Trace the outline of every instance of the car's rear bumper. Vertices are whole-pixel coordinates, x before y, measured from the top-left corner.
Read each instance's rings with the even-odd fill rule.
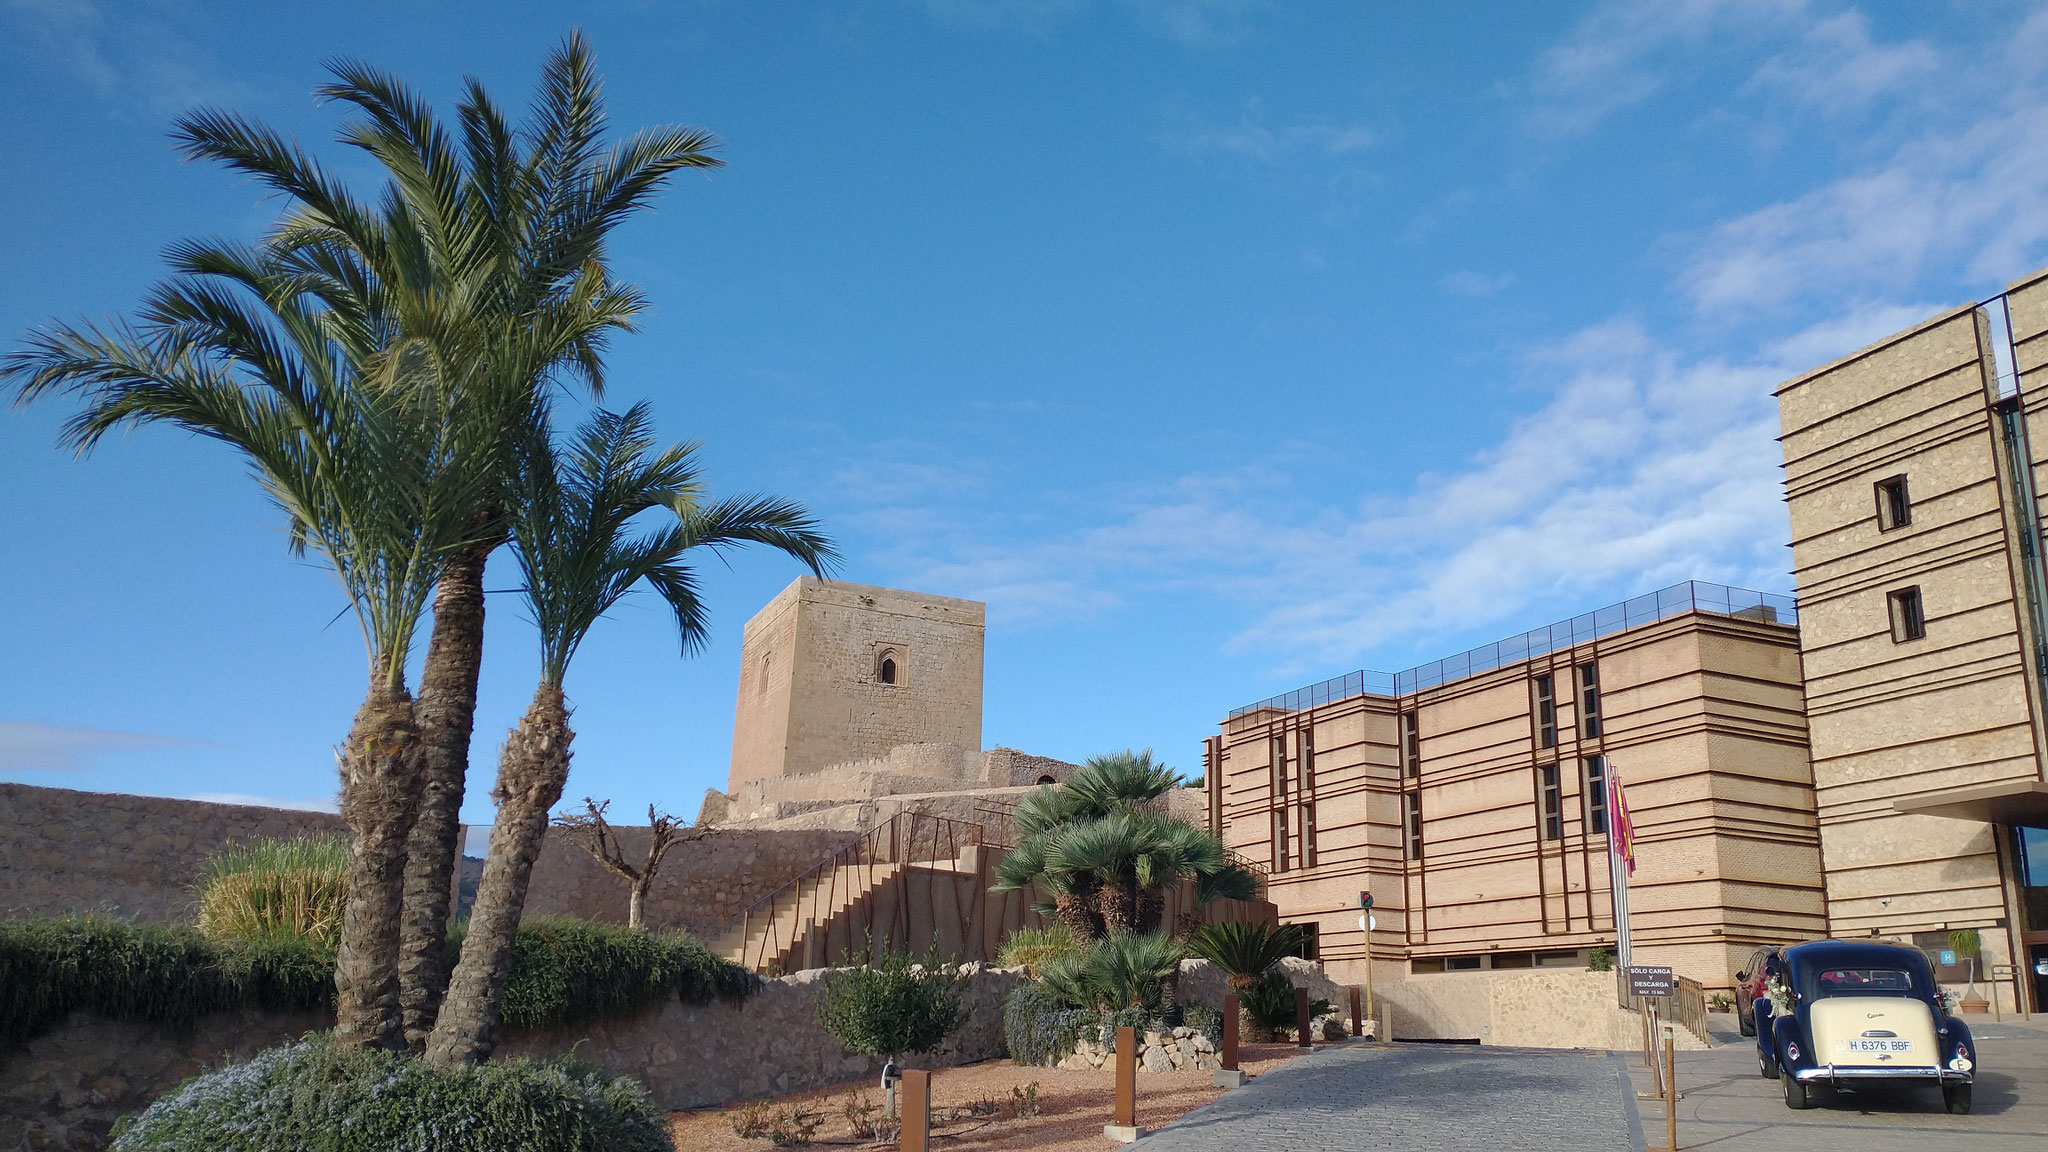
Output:
[[[1926,1066],[1911,1067],[1831,1066],[1802,1069],[1789,1073],[1800,1082],[1822,1081],[1831,1082],[1886,1081],[1973,1082],[1974,1071],[1958,1071]]]

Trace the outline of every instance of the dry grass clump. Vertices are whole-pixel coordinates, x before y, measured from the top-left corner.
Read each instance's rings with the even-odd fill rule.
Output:
[[[287,839],[262,838],[226,848],[208,860],[199,879],[198,931],[214,942],[300,937],[330,949],[338,942],[346,891],[347,844],[340,836],[299,836]]]

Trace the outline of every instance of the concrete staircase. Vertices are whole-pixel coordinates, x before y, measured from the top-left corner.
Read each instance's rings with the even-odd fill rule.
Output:
[[[871,901],[877,892],[895,881],[907,865],[897,861],[827,862],[824,868],[815,868],[743,914],[742,919],[709,945],[717,955],[749,969],[790,971],[829,961],[822,953],[836,921]]]

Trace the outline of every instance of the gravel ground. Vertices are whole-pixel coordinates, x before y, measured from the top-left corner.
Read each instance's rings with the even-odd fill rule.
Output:
[[[933,1074],[934,1145],[948,1152],[985,1152],[1025,1148],[1050,1152],[1100,1152],[1123,1147],[1102,1137],[1102,1127],[1111,1121],[1114,1085],[1112,1070],[1079,1071],[1023,1066],[1005,1060],[940,1070]],[[1139,1124],[1154,1130],[1223,1094],[1207,1071],[1140,1074],[1137,1079]],[[678,1152],[750,1152],[771,1147],[767,1139],[742,1139],[733,1132],[731,1118],[739,1104],[717,1109],[672,1114],[671,1130]],[[822,1114],[813,1147],[871,1147],[850,1136],[841,1109],[855,1090],[864,1091],[870,1101],[879,1105],[882,1096],[871,1079],[772,1099],[777,1107],[799,1106]],[[992,1118],[968,1117],[940,1124],[945,1113],[987,1100],[1006,1105],[1013,1090],[1037,1082],[1040,1116],[1024,1120],[1011,1119],[1005,1106]],[[1254,1078],[1302,1052],[1289,1044],[1245,1044],[1240,1051],[1241,1068]]]

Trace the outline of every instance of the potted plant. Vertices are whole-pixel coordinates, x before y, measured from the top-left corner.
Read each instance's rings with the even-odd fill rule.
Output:
[[[1948,934],[1949,947],[1967,964],[1969,990],[1960,1000],[1961,1011],[1966,1014],[1986,1014],[1990,1003],[1979,995],[1974,983],[1975,967],[1981,946],[1981,934],[1975,928],[1951,929]]]

